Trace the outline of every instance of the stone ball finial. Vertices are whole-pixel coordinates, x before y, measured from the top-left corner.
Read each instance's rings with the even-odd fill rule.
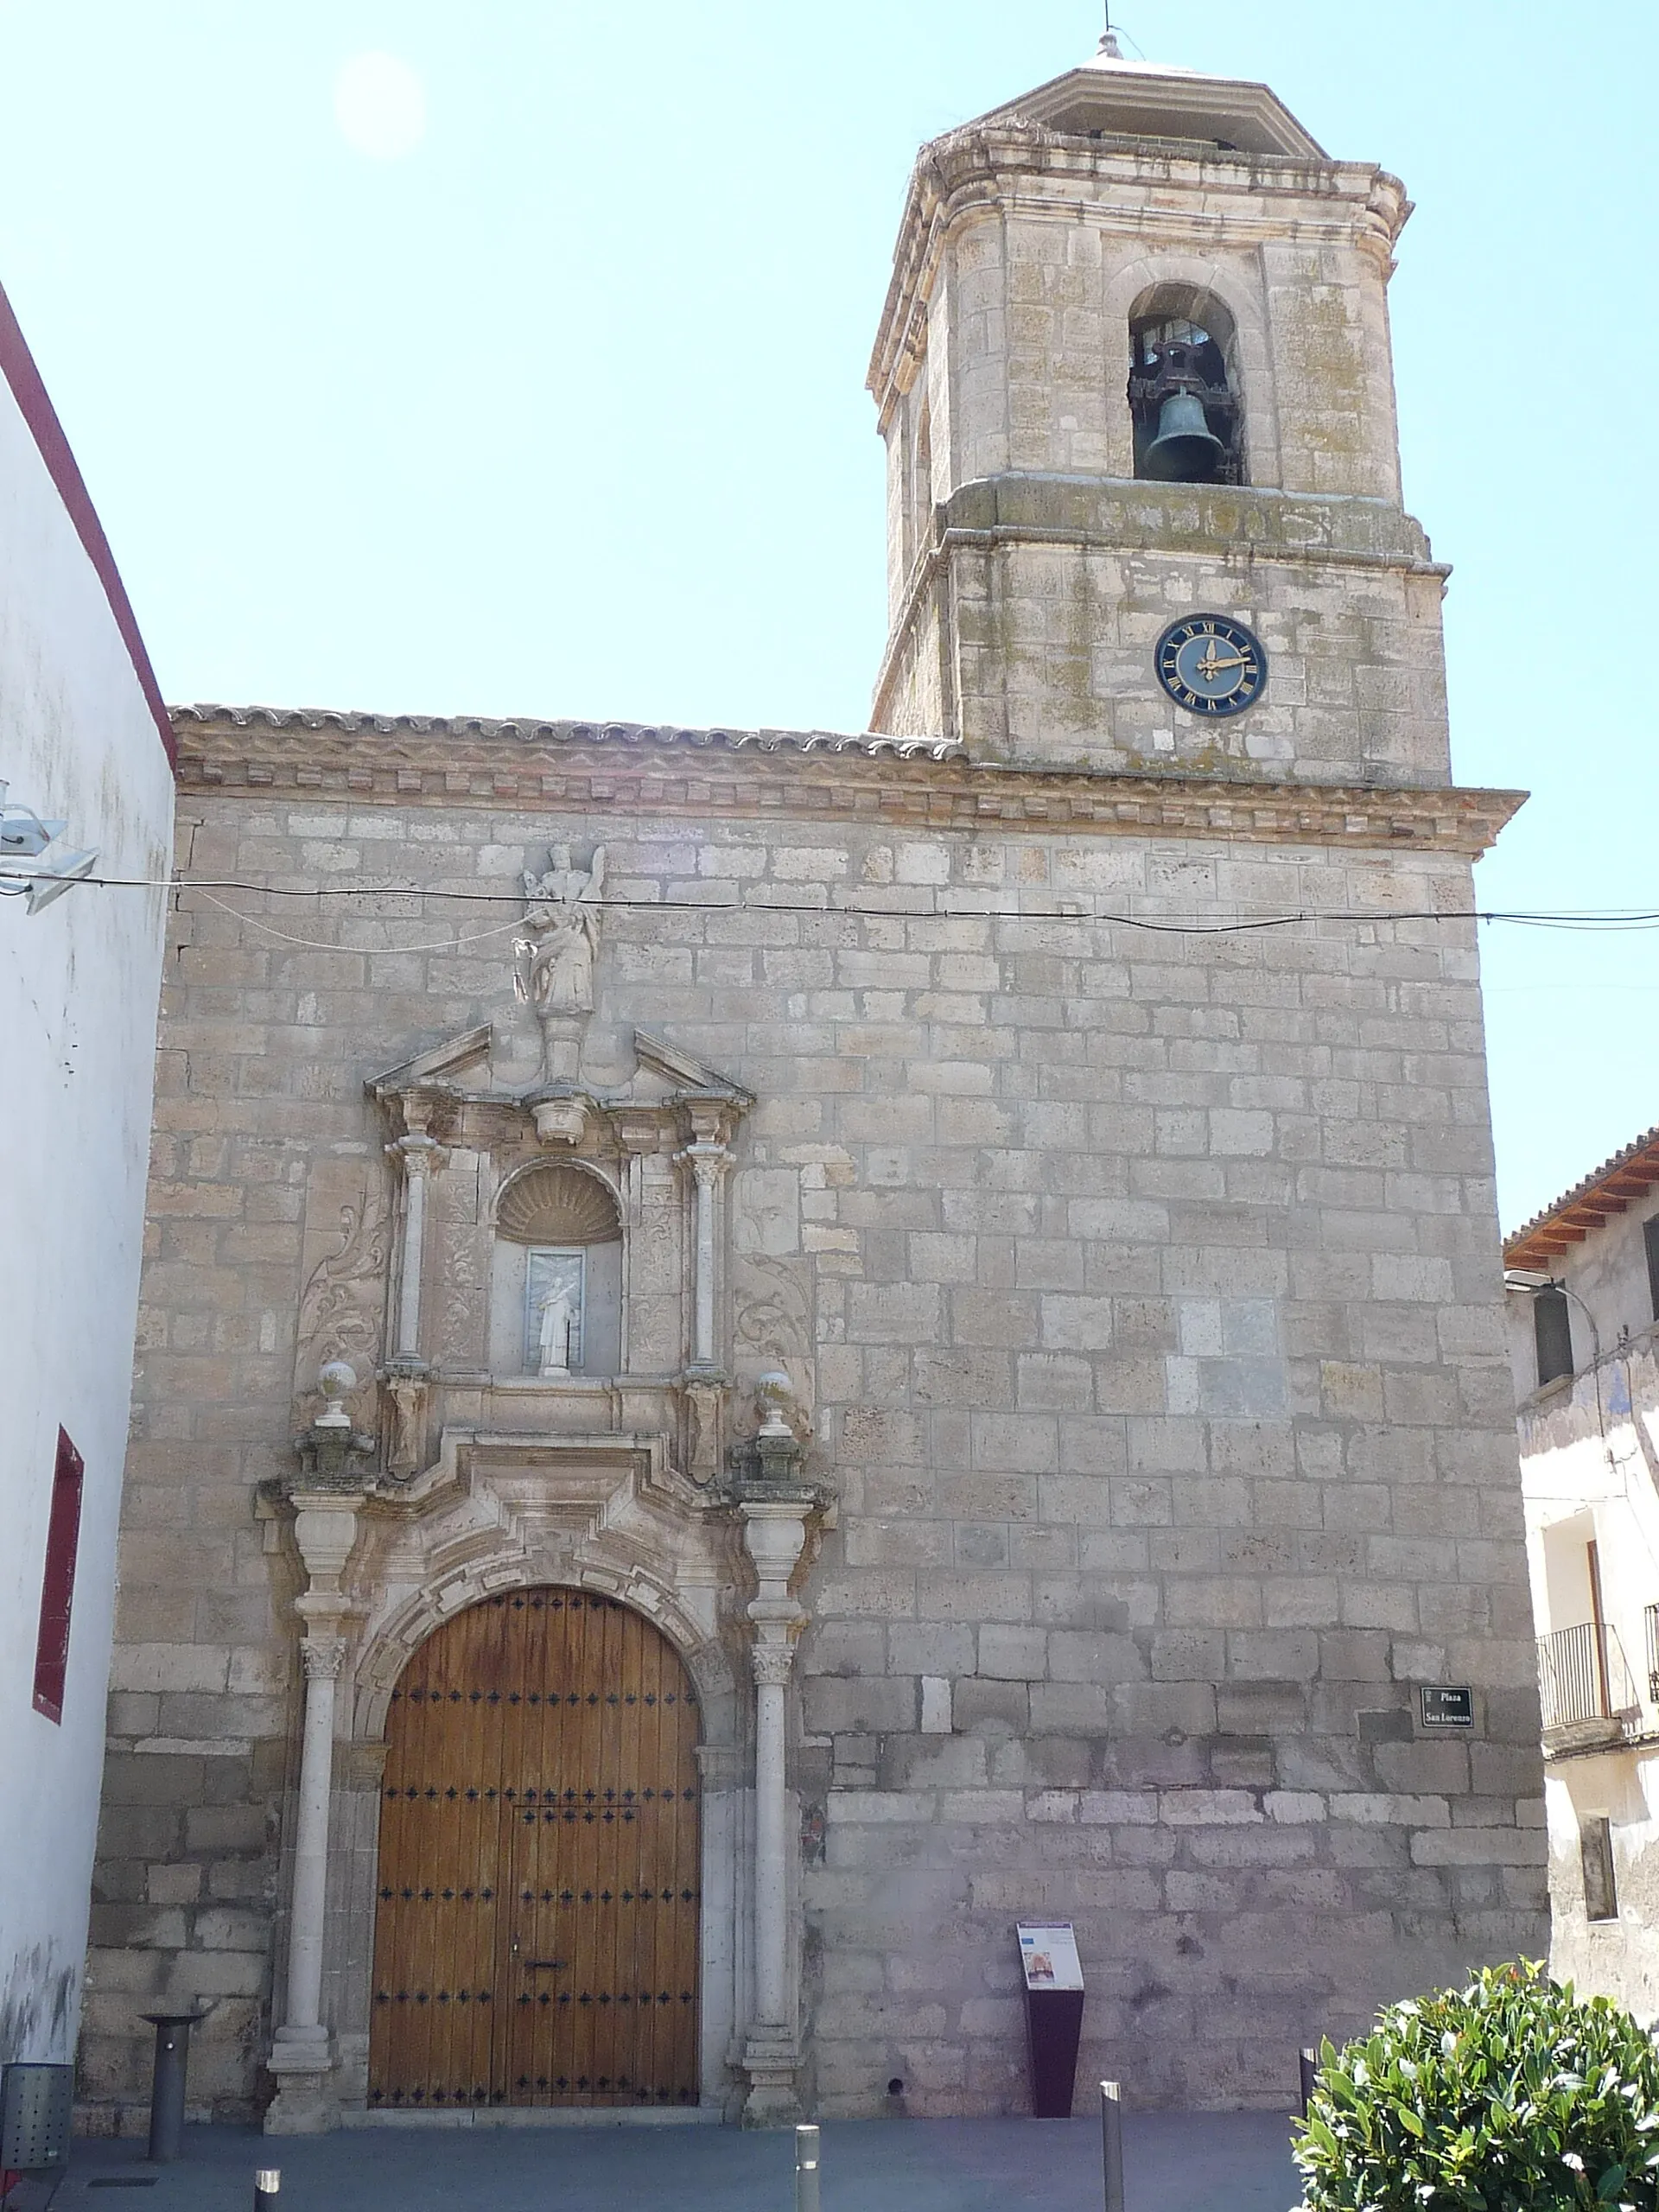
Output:
[[[358,1386],[358,1377],[354,1368],[346,1360],[334,1360],[324,1363],[319,1373],[319,1387],[325,1402],[323,1411],[316,1416],[314,1426],[320,1428],[349,1430],[352,1425],[344,1401]]]

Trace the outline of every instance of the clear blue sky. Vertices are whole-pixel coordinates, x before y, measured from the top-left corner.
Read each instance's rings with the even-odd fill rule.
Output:
[[[0,276],[10,292],[97,500],[169,698],[860,728],[883,634],[881,457],[862,380],[914,146],[1086,56],[1100,26],[1093,0],[0,0]],[[1408,499],[1457,569],[1447,608],[1458,775],[1536,794],[1476,880],[1484,906],[1612,906],[1654,899],[1659,643],[1652,88],[1659,80],[1659,8],[1596,0],[1560,12],[1506,0],[1409,0],[1365,9],[1320,0],[1122,0],[1119,17],[1150,57],[1269,80],[1327,147],[1396,168],[1417,200],[1393,294]],[[1484,944],[1503,1213],[1511,1226],[1659,1116],[1659,937],[1491,930]],[[335,79],[365,49],[399,56],[425,87],[425,138],[397,160],[355,151],[336,123]]]

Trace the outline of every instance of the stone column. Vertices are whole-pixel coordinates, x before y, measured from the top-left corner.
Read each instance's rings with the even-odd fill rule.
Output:
[[[287,1962],[285,2013],[267,2062],[279,2090],[264,2119],[267,2133],[306,2134],[327,2132],[340,2124],[333,2038],[321,2016],[323,1946],[327,1901],[328,1840],[333,1783],[336,1689],[346,1651],[341,1628],[348,1604],[341,1583],[357,1535],[363,1494],[296,1491],[295,1535],[308,1585],[296,1604],[306,1630],[302,1644],[305,1697]]]
[[[321,2024],[323,1925],[327,1898],[327,1850],[332,1784],[336,1687],[345,1653],[340,1637],[308,1636],[301,1645],[306,1688],[289,1946],[285,2041],[325,2042],[327,2035]]]
[[[448,1154],[423,1129],[416,1129],[385,1147],[388,1155],[401,1162],[405,1191],[399,1285],[391,1363],[406,1372],[422,1368],[419,1348],[427,1190],[428,1179],[443,1165]]]
[[[767,2026],[784,2024],[787,1993],[787,1906],[785,1713],[786,1692],[793,1665],[793,1644],[758,1643],[750,1654],[756,1693],[754,1970],[756,2019]]]
[[[804,1548],[810,1496],[741,1502],[744,1541],[757,1573],[760,1589],[747,1609],[756,1631],[751,1658],[756,1695],[755,1847],[753,1911],[754,2006],[742,2061],[751,2085],[743,2115],[746,2126],[787,2126],[798,2118],[799,2029],[790,1999],[789,1950],[790,1831],[785,1726],[787,1690],[797,1637],[807,1617],[788,1590],[789,1580]]]
[[[720,1368],[715,1337],[715,1310],[719,1241],[719,1205],[724,1174],[731,1161],[726,1147],[699,1134],[696,1141],[687,1147],[683,1155],[693,1169],[696,1188],[692,1369],[713,1372]]]

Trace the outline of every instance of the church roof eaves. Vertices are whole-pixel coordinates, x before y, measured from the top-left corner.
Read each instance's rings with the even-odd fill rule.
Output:
[[[1570,1245],[1583,1243],[1592,1230],[1601,1227],[1608,1216],[1625,1212],[1630,1203],[1659,1183],[1659,1125],[1638,1137],[1503,1241],[1505,1266],[1524,1272],[1554,1272]]]
[[[184,789],[435,807],[475,804],[627,817],[634,810],[703,820],[712,814],[762,819],[790,807],[817,821],[871,820],[976,830],[1029,824],[1048,834],[1147,834],[1479,853],[1490,846],[1526,794],[1456,787],[1286,782],[1236,770],[1225,775],[1130,763],[1117,766],[986,758],[944,736],[839,735],[815,731],[696,732],[635,724],[502,721],[200,707],[175,711]]]
[[[864,757],[946,760],[966,756],[960,742],[938,737],[773,729],[691,728],[673,725],[513,717],[392,715],[349,710],[278,709],[257,705],[238,708],[198,702],[169,709],[175,730],[191,725],[362,734],[520,739],[530,744],[612,744],[626,748],[688,747],[741,752],[856,754]]]

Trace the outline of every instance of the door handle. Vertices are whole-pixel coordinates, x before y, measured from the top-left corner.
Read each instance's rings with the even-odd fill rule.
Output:
[[[567,1962],[557,1959],[531,1959],[522,1961],[524,1971],[553,1970],[563,1967]]]

